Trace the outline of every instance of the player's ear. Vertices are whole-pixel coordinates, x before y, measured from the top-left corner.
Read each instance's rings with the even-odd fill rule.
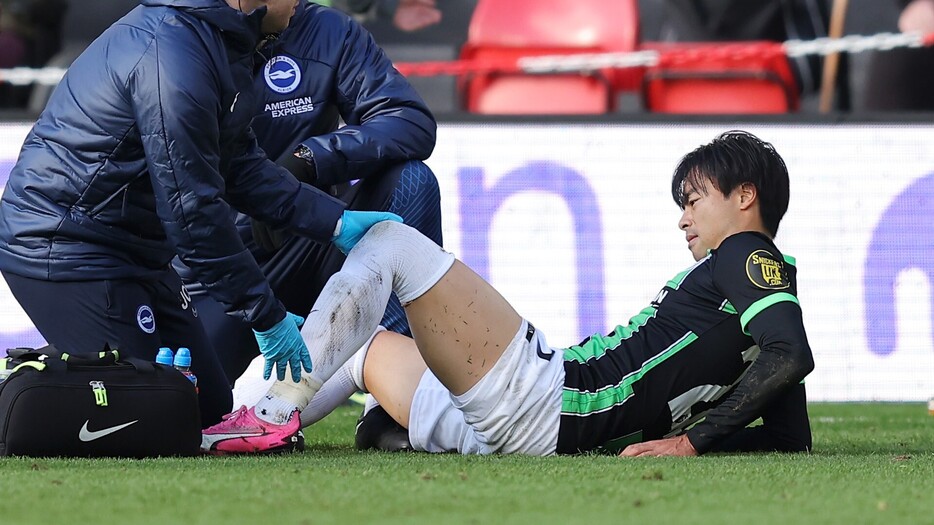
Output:
[[[740,209],[747,209],[756,201],[758,193],[755,185],[749,182],[741,184],[737,189],[740,199]]]

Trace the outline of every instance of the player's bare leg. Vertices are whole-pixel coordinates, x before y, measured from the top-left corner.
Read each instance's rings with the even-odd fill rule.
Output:
[[[521,318],[508,302],[493,287],[460,261],[456,262],[438,283],[420,297],[407,305],[405,309],[416,344],[429,368],[454,395],[461,395],[471,388],[493,367],[517,332],[521,323]]]
[[[386,331],[379,334],[368,349],[363,368],[363,382],[366,389],[393,418],[404,427],[408,427],[410,411],[416,389],[427,367],[413,339],[396,333]]]

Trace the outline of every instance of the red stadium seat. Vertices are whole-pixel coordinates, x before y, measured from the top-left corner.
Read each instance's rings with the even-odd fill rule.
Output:
[[[770,114],[797,111],[799,103],[797,87],[786,57],[773,43],[760,42],[756,43],[712,44],[693,43],[665,44],[646,44],[644,48],[653,48],[663,53],[659,65],[648,68],[643,78],[642,94],[645,108],[650,112],[688,114]],[[713,52],[709,52],[710,46],[724,46]]]
[[[479,0],[468,30],[468,38],[461,52],[461,59],[497,63],[513,61],[522,56],[629,51],[634,50],[639,39],[637,0]],[[531,75],[519,73],[481,73],[464,78],[460,85],[464,110],[477,113],[510,114],[560,114],[605,113],[615,109],[613,84],[620,82],[635,84],[627,75],[610,70],[585,75],[576,73]]]
[[[467,110],[473,113],[488,114],[597,114],[609,112],[614,107],[611,87],[605,79],[596,76],[574,75],[486,75],[481,78],[475,79],[471,85],[472,92],[467,101]]]
[[[627,50],[634,49],[638,40],[638,1],[631,0],[479,0],[473,14],[468,31],[467,46],[496,46],[508,48],[531,47],[604,48],[608,50]]]

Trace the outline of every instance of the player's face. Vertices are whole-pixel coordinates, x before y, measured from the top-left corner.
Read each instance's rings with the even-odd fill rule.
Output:
[[[734,191],[730,196],[723,195],[710,180],[702,178],[695,181],[686,180],[684,187],[684,210],[679,222],[679,228],[684,231],[688,247],[696,261],[706,256],[708,250],[717,248],[724,239],[733,234],[742,231],[740,213],[741,205],[738,191]]]
[[[299,0],[265,0],[261,2],[267,6],[267,12],[262,21],[262,30],[264,34],[277,33],[283,31],[288,25],[291,18],[295,13],[295,11]]]

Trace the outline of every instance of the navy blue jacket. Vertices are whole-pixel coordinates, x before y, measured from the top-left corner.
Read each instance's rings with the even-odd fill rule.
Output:
[[[301,2],[287,29],[274,41],[261,50],[266,62],[256,74],[256,91],[262,93],[253,125],[261,146],[272,160],[294,150],[301,142],[312,151],[319,184],[330,185],[368,177],[379,173],[389,165],[412,159],[427,160],[435,145],[437,123],[422,99],[403,76],[399,73],[363,27],[341,12],[315,4]],[[338,130],[339,116],[346,125]]]
[[[265,157],[250,128],[254,108],[253,63],[264,7],[246,16],[220,0],[143,0],[141,5],[110,27],[73,63],[25,141],[0,203],[0,270],[36,279],[63,281],[140,278],[163,272],[176,252],[224,308],[262,330],[284,317],[284,312],[250,253],[244,248],[233,222],[233,208],[318,240],[328,241],[344,205],[303,183]]]

